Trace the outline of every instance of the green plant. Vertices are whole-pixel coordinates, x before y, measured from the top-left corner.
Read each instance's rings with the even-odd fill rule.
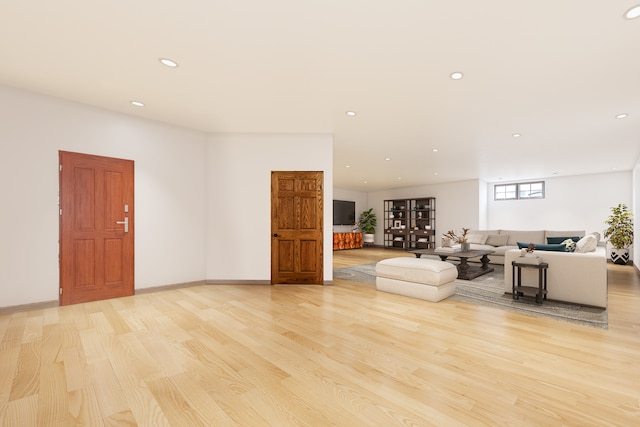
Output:
[[[363,233],[368,234],[375,234],[375,227],[377,224],[377,220],[376,215],[373,211],[373,207],[369,209],[364,211],[360,214],[359,219],[359,226]]]
[[[633,214],[630,212],[625,204],[619,204],[611,208],[612,213],[605,222],[608,226],[604,233],[604,237],[607,238],[615,249],[619,249],[628,248],[633,242],[634,233],[633,222]]]

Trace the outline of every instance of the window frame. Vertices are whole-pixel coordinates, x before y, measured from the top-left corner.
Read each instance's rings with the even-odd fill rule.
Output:
[[[535,200],[544,199],[546,196],[546,190],[545,181],[532,181],[503,184],[494,184],[494,201],[526,200]],[[535,185],[540,183],[541,187],[540,196],[521,196],[521,190],[521,186],[526,187],[528,186],[531,191],[531,186]],[[512,187],[515,186],[515,191],[514,197],[506,197],[508,195],[514,193],[507,187]],[[504,197],[498,198],[499,189],[501,189],[500,194],[506,196]]]

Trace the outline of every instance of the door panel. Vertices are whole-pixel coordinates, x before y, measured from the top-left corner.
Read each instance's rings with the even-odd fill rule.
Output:
[[[277,172],[273,171],[272,176],[272,267],[271,284],[323,284],[323,172]]]
[[[60,305],[133,295],[134,291],[134,167],[133,161],[60,151],[60,277]],[[121,222],[128,221],[128,232]]]
[[[119,265],[123,264],[124,249],[122,239],[105,239],[105,244],[104,265],[107,266]],[[124,280],[122,269],[112,268],[105,268],[104,274],[105,282],[105,286],[116,286]]]

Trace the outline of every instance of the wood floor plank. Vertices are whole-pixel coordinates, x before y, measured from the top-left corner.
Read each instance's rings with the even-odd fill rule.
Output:
[[[39,382],[39,387],[40,393],[38,394],[37,407],[38,421],[37,425],[51,426],[74,425],[69,408],[69,398],[65,381],[65,375],[63,363],[57,362],[44,364],[40,369]]]
[[[61,425],[104,426],[104,419],[99,407],[98,400],[94,389],[91,385],[87,387],[70,391],[67,396],[69,416],[73,421],[66,424],[59,424]]]
[[[172,425],[165,415],[150,389],[144,384],[138,387],[126,388],[122,390],[123,394],[130,406],[132,415],[137,422],[133,425],[155,427],[169,427]]]
[[[110,361],[106,358],[89,364],[89,370],[91,375],[92,385],[98,398],[98,402],[101,413],[104,419],[113,415],[121,413],[129,410],[129,405],[122,393],[122,388],[114,371]]]
[[[64,367],[66,388],[68,392],[84,389],[90,387],[92,381],[90,372],[84,356],[84,350],[80,347],[72,347],[61,350],[61,356]]]
[[[234,422],[217,403],[213,397],[209,395],[200,382],[196,380],[188,374],[180,374],[174,376],[169,379],[174,386],[179,390],[188,404],[194,411],[203,424],[215,422],[216,425],[234,425]]]
[[[17,346],[20,346],[23,337],[27,319],[27,314],[23,312],[24,313],[16,313],[12,315],[5,315],[10,319],[5,329],[4,334],[0,343],[0,350]]]
[[[200,417],[200,415],[189,403],[178,388],[172,383],[171,378],[163,377],[148,382],[149,388],[171,425],[183,426],[204,426],[208,421]]]
[[[40,379],[40,362],[41,340],[24,343],[20,346],[20,350],[17,368],[14,373],[10,397],[9,401],[22,399],[39,393]]]
[[[10,401],[0,417],[0,425],[7,426],[38,426],[38,395],[32,395],[27,397]]]

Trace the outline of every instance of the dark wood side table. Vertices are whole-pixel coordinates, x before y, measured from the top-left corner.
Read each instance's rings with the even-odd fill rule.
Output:
[[[547,275],[548,263],[543,262],[538,264],[520,263],[516,261],[512,261],[512,298],[516,300],[521,296],[535,297],[536,303],[542,305],[544,299],[547,299]],[[538,287],[528,286],[522,286],[521,273],[522,268],[533,268],[538,270]],[[517,270],[517,285],[516,282],[516,268]]]

